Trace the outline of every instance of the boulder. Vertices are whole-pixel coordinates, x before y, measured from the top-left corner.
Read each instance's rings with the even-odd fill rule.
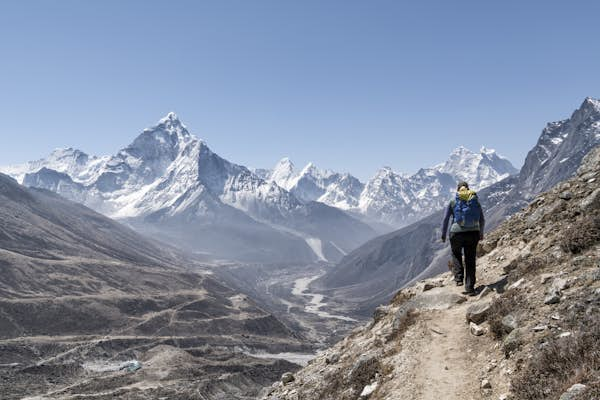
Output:
[[[390,305],[382,305],[378,307],[374,310],[373,317],[373,325],[377,324],[378,322],[386,316],[390,309]]]
[[[548,281],[554,277],[554,274],[546,273],[540,275],[540,281],[542,285],[547,283]]]
[[[485,321],[491,307],[491,300],[486,302],[482,302],[476,303],[470,306],[467,310],[466,314],[466,318],[468,322],[473,322],[479,324]]]
[[[481,327],[473,322],[470,322],[470,331],[472,335],[477,336],[482,336],[485,332],[485,330]]]
[[[559,303],[561,299],[561,295],[559,291],[553,290],[545,297],[544,302],[544,303],[548,305],[555,304]]]
[[[560,396],[559,400],[575,400],[579,395],[580,394],[585,391],[586,387],[585,385],[581,384],[576,384],[572,386],[567,390],[567,391]]]
[[[291,372],[287,372],[283,374],[281,378],[281,382],[285,385],[295,381],[295,377]]]
[[[567,279],[563,278],[557,278],[553,281],[552,285],[552,289],[557,292],[563,291],[563,290],[567,289],[569,285]]]
[[[486,296],[492,292],[492,290],[489,286],[485,286],[482,290],[479,296],[480,299]]]
[[[572,199],[573,198],[573,194],[569,191],[564,191],[559,194],[559,198],[567,201]]]
[[[325,362],[327,364],[333,364],[337,363],[340,359],[340,355],[337,353],[333,353],[327,356],[326,355]]]
[[[512,351],[516,350],[523,344],[524,332],[522,328],[517,328],[510,332],[503,341],[502,346],[503,346],[503,350],[506,355],[510,354]]]
[[[348,374],[347,381],[350,382],[355,389],[363,388],[363,387],[371,382],[375,377],[377,373],[381,368],[378,354],[365,354],[360,357]]]
[[[360,395],[361,398],[367,398],[377,389],[378,383],[377,381],[376,381],[371,384],[365,386],[362,391]]]
[[[584,211],[590,211],[597,208],[600,208],[600,188],[597,188],[589,195],[581,201],[580,206],[581,210]]]
[[[516,318],[513,314],[509,314],[502,318],[501,324],[505,332],[509,333],[518,328],[518,322]]]

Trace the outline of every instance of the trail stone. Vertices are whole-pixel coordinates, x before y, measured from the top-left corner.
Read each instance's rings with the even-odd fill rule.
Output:
[[[580,208],[584,211],[588,211],[600,207],[600,188],[596,188],[591,194],[581,201]]]
[[[481,385],[482,389],[491,389],[492,387],[492,386],[488,379],[483,379]]]
[[[544,331],[548,329],[548,326],[546,325],[538,325],[534,327],[531,329],[535,332],[540,332]]]
[[[381,305],[376,308],[373,314],[373,326],[386,316],[390,309],[389,305]]]
[[[517,288],[522,285],[525,281],[525,280],[526,279],[522,278],[520,279],[509,286],[509,289],[513,289]]]
[[[333,364],[337,363],[340,359],[340,355],[337,353],[332,353],[332,354],[327,356],[325,359],[326,364]]]
[[[559,400],[575,400],[578,396],[580,394],[586,389],[586,385],[580,384],[576,384],[572,386],[567,390],[567,391],[560,396]]]
[[[504,340],[502,345],[504,353],[507,355],[511,352],[517,349],[522,345],[524,333],[522,328],[517,328],[510,332],[508,336]]]
[[[295,381],[295,379],[294,375],[290,372],[287,372],[283,374],[281,378],[281,382],[285,385],[294,381]]]
[[[479,324],[485,321],[488,313],[491,307],[491,301],[476,303],[470,306],[467,310],[466,314],[466,318],[468,322],[473,322]]]
[[[485,286],[481,292],[479,296],[480,299],[486,296],[491,293],[492,290],[491,290],[489,286]]]
[[[485,332],[483,328],[473,322],[470,322],[470,331],[472,335],[477,336],[482,336]]]
[[[554,277],[554,274],[551,274],[547,273],[545,274],[541,274],[540,277],[540,281],[542,285],[547,283],[548,281]]]
[[[564,199],[562,200],[567,200],[567,201],[572,199],[573,195],[570,191],[565,191],[561,193],[560,192],[559,198]]]
[[[559,292],[568,288],[569,285],[567,279],[561,278],[557,278],[553,281],[552,285],[552,289],[555,291]]]
[[[360,395],[361,398],[367,398],[377,389],[378,383],[377,381],[376,381],[371,384],[364,387]]]
[[[423,290],[424,292],[436,288],[434,287],[438,287],[435,284],[428,282],[424,284]]]
[[[357,387],[354,385],[365,385],[369,382],[374,378],[378,370],[380,370],[380,364],[378,355],[374,354],[365,354],[360,357],[356,363],[349,372],[347,380],[353,383],[355,388]]]
[[[502,319],[501,323],[504,330],[508,333],[512,332],[512,331],[518,327],[518,323],[516,318],[513,314],[509,314],[502,318]]]
[[[545,297],[544,302],[546,305],[555,304],[559,303],[561,298],[560,293],[556,291],[553,291]]]

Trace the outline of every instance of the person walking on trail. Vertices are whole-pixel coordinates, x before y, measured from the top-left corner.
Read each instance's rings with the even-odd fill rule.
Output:
[[[468,183],[463,181],[458,183],[456,197],[450,201],[443,220],[441,241],[445,242],[451,215],[453,219],[450,228],[450,243],[453,256],[454,269],[453,269],[455,282],[458,286],[463,285],[464,279],[465,290],[462,294],[475,295],[476,269],[476,250],[478,242],[483,239],[484,235],[485,220],[482,208],[475,192],[469,189]],[[463,261],[463,251],[464,253],[464,264]]]

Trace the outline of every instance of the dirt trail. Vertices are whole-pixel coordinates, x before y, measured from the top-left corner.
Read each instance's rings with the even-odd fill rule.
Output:
[[[414,400],[478,400],[484,397],[481,391],[481,378],[488,361],[484,356],[483,348],[493,345],[486,336],[475,337],[471,333],[465,317],[469,306],[488,299],[469,298],[462,303],[455,300],[461,289],[449,283],[426,293],[418,293],[415,298],[422,307],[418,310],[417,321],[406,332],[401,343],[402,350],[392,361],[396,372],[394,378],[386,383],[374,400],[408,398]]]
[[[478,377],[480,369],[477,364],[473,351],[469,349],[470,335],[469,328],[465,321],[466,305],[456,306],[446,311],[433,311],[424,324],[429,328],[430,334],[424,337],[424,342],[420,347],[421,351],[416,355],[417,363],[420,367],[416,370],[415,383],[421,400],[463,400],[479,398],[479,384]]]

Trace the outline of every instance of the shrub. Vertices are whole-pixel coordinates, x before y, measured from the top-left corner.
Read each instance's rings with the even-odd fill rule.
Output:
[[[585,250],[596,244],[600,241],[600,216],[581,218],[578,224],[570,226],[564,230],[564,234],[561,243],[561,248],[565,251],[575,254],[580,253]]]
[[[496,339],[501,339],[505,334],[509,333],[505,328],[502,323],[503,318],[509,314],[514,312],[524,305],[525,299],[520,293],[513,289],[506,292],[501,296],[495,299],[491,306],[487,317],[491,332]]]
[[[556,398],[574,384],[579,383],[589,385],[585,393],[577,397],[577,399],[596,399],[600,388],[599,384],[600,374],[600,317],[596,314],[586,314],[582,316],[579,332],[570,337],[559,339],[554,339],[547,343],[533,358],[519,375],[511,382],[516,399],[525,400]]]

